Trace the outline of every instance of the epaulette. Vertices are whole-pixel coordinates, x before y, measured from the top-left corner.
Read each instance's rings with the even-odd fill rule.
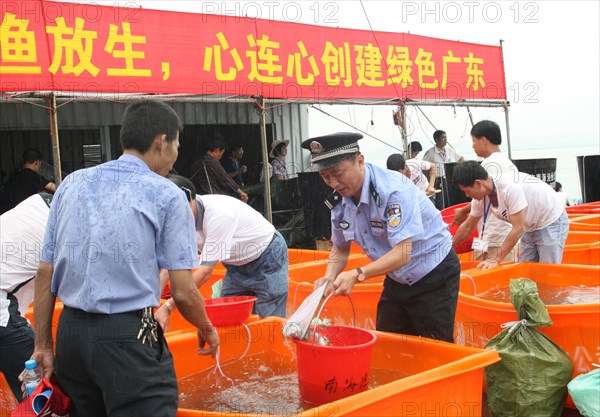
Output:
[[[342,201],[342,196],[336,191],[334,191],[331,195],[330,194],[324,202],[324,204],[331,210],[338,204]]]

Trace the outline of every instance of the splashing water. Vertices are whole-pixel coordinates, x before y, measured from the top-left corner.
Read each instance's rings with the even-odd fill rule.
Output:
[[[209,369],[179,380],[180,394],[179,406],[183,408],[215,412],[272,415],[294,415],[315,406],[301,402],[299,392],[295,359],[286,354],[271,351],[255,355],[247,356],[244,360],[230,365],[222,364],[224,372],[236,382],[233,386],[226,381],[215,378]],[[369,389],[409,376],[404,372],[396,370],[371,368]]]

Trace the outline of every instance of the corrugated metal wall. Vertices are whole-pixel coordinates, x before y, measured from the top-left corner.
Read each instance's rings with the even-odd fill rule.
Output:
[[[100,129],[103,136],[103,143],[110,143],[109,133],[108,126],[119,125],[127,103],[70,101],[72,102],[58,102],[58,116],[59,138],[61,129]],[[290,140],[288,151],[288,170],[292,173],[301,172],[306,163],[302,161],[301,141],[308,138],[308,114],[306,105],[293,103],[272,105],[267,101],[267,124],[274,124],[274,139]],[[185,125],[260,124],[260,116],[256,107],[249,103],[220,103],[214,102],[169,101],[180,116]],[[49,112],[41,100],[35,103],[0,103],[0,141],[3,130],[49,130]]]

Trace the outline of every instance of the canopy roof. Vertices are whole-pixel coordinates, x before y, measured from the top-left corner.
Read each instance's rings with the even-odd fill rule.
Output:
[[[506,102],[506,91],[501,47],[431,38],[418,35],[325,27],[262,19],[187,13],[36,0],[22,0],[0,3],[2,21],[0,29],[0,92],[38,92],[51,91],[80,96],[115,94],[136,96],[140,94],[179,94],[222,98],[259,96],[269,99],[315,102],[373,102],[390,104],[389,100],[445,103],[467,101]]]

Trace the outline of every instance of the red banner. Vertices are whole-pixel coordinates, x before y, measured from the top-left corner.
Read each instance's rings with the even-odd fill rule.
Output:
[[[12,1],[3,0],[0,4],[0,91],[56,91],[93,93],[126,93],[188,94],[239,96],[260,95],[269,98],[302,99],[312,100],[409,98],[423,100],[506,99],[504,72],[500,47],[444,40],[408,34],[333,28],[270,20],[116,7],[35,0]]]

